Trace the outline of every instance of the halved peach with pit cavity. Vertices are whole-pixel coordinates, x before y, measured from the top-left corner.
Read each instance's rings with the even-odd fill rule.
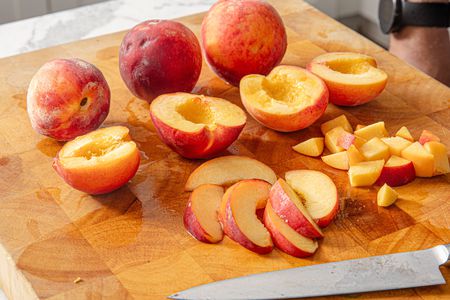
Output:
[[[131,139],[129,135],[129,129],[122,126],[112,126],[114,127],[103,128],[78,137],[64,145],[54,159],[53,166],[56,171],[69,185],[78,190],[91,194],[101,194],[108,193],[117,189],[126,184],[136,174],[140,161],[140,156],[139,151],[135,143]]]
[[[246,117],[245,113],[241,108],[226,100],[218,98],[201,95],[197,95],[186,93],[173,93],[159,96],[151,103],[150,112],[153,123],[161,140],[168,146],[183,157],[195,159],[202,158],[209,158],[218,154],[232,144],[238,137],[245,125],[246,121]]]
[[[377,67],[376,60],[372,57],[363,54],[346,52],[331,52],[319,56],[315,58],[308,64],[307,69],[325,81],[330,93],[330,102],[337,105],[348,106],[354,106],[363,104],[372,100],[384,90],[387,80],[387,74]]]
[[[328,91],[323,81],[319,78],[305,69],[294,66],[278,66],[271,71],[267,76],[256,74],[248,75],[243,78],[240,83],[240,93],[242,102],[248,112],[259,122],[265,126],[272,129],[283,132],[289,132],[299,130],[308,127],[323,115],[328,104]]]

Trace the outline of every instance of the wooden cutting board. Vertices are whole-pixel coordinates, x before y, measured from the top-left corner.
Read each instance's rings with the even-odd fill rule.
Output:
[[[340,108],[330,105],[321,120],[308,129],[288,134],[279,133],[263,127],[250,118],[240,138],[228,149],[228,153],[255,157],[269,165],[282,177],[287,170],[301,168],[318,169],[331,176],[338,186],[342,210],[333,224],[327,228],[318,252],[309,259],[296,259],[277,250],[263,257],[248,251],[228,239],[217,245],[202,244],[189,236],[183,228],[182,215],[188,195],[182,188],[188,176],[201,162],[182,159],[159,141],[149,118],[149,104],[132,96],[121,80],[118,68],[118,48],[124,33],[118,33],[38,51],[0,60],[0,283],[11,299],[164,299],[167,295],[196,285],[237,276],[298,266],[426,248],[450,242],[450,194],[449,175],[426,179],[416,179],[413,183],[397,188],[401,198],[390,209],[376,206],[376,188],[350,188],[346,173],[328,167],[319,160],[302,156],[291,150],[291,145],[320,134],[318,124],[345,112],[353,125],[384,120],[391,134],[405,124],[417,138],[423,128],[437,133],[446,145],[450,146],[450,89],[402,62],[381,48],[299,0],[271,1],[283,17],[288,33],[289,47],[283,63],[304,67],[313,57],[326,51],[353,51],[373,55],[389,76],[387,88],[374,102],[355,108]],[[112,90],[111,112],[103,126],[119,124],[128,126],[142,153],[142,162],[138,173],[128,185],[115,192],[102,196],[90,196],[72,189],[61,180],[51,167],[52,159],[63,144],[37,134],[31,129],[26,112],[26,92],[30,78],[49,59],[77,57],[95,64],[104,73]],[[241,106],[238,90],[220,80],[203,64],[202,75],[194,91],[225,98]],[[450,285],[374,293],[359,296],[364,299],[402,298],[427,299],[450,297]],[[179,19],[198,35],[203,14]],[[442,268],[445,277],[450,280],[450,270]]]

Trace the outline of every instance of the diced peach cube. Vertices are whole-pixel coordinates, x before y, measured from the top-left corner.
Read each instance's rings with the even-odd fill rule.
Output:
[[[340,136],[346,132],[342,127],[337,127],[332,129],[325,134],[325,145],[330,152],[335,153],[340,152],[346,150],[338,145],[338,140]]]
[[[293,150],[301,154],[314,157],[321,155],[324,149],[324,138],[320,137],[315,137],[317,138],[312,138],[293,146]]]
[[[380,189],[377,194],[377,202],[378,206],[381,206],[386,207],[391,205],[396,201],[398,197],[398,193],[392,188],[385,183]]]
[[[385,127],[385,123],[382,121],[364,127],[354,132],[354,134],[364,139],[369,140],[375,137],[381,138],[383,137],[387,137],[388,133]]]
[[[350,183],[352,187],[366,186],[370,186],[374,184],[377,180],[380,175],[384,165],[384,160],[377,160],[375,161],[361,162],[357,164],[350,167],[348,172]]]
[[[434,172],[434,167],[435,161],[434,156],[430,153],[418,142],[414,142],[409,146],[402,151],[401,156],[406,159],[412,161],[416,172],[416,176],[421,177],[432,177]]]
[[[401,151],[412,144],[413,143],[401,137],[396,136],[398,137],[391,137],[381,138],[381,139],[389,148],[391,156],[392,155],[400,156],[401,155]]]
[[[361,146],[359,150],[364,157],[366,161],[371,161],[383,159],[386,161],[389,159],[390,154],[389,147],[384,143],[377,137],[375,137],[370,140]]]
[[[348,170],[349,168],[349,164],[348,157],[346,152],[338,152],[333,154],[322,156],[322,160],[328,165],[334,168],[342,170]]]
[[[352,166],[361,162],[365,160],[365,158],[364,157],[356,147],[355,145],[351,145],[349,149],[347,151],[348,160],[349,166]]]
[[[368,141],[367,140],[358,136],[354,135],[355,138],[353,144],[358,148],[359,148],[364,144]]]
[[[436,142],[440,142],[440,138],[431,132],[427,130],[423,130],[419,138],[419,143],[423,145],[428,142],[434,141]]]
[[[414,138],[412,136],[410,132],[406,126],[404,126],[400,128],[395,135],[396,136],[401,137],[411,142],[414,142]]]
[[[365,125],[359,124],[357,124],[355,128],[355,132],[356,131],[365,127]]]
[[[337,145],[345,149],[346,151],[355,141],[355,136],[352,134],[345,131],[338,137],[337,144]]]
[[[346,132],[353,133],[353,130],[351,125],[345,115],[342,115],[334,119],[330,120],[326,122],[321,125],[321,130],[324,136],[328,131],[329,131],[334,128],[338,127],[342,127]]]
[[[430,153],[434,156],[434,175],[445,174],[450,172],[449,159],[448,161],[447,153],[447,149],[445,145],[439,142],[435,141],[433,141],[425,143],[424,148]]]

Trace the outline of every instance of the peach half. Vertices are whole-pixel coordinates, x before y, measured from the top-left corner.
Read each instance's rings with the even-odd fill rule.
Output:
[[[256,74],[247,75],[240,81],[240,93],[242,102],[248,112],[259,122],[266,127],[283,132],[290,132],[302,129],[308,127],[323,115],[328,104],[328,91],[323,81],[319,78],[305,69],[294,66],[278,66],[271,71],[267,76]]]
[[[183,219],[185,228],[193,237],[202,242],[209,243],[215,243],[220,242],[223,238],[223,231],[218,219],[218,211],[224,192],[223,187],[217,185],[208,184],[204,185],[201,185],[192,192],[189,198],[186,210],[185,210]]]
[[[246,122],[246,116],[243,110],[230,102],[220,98],[211,97],[186,93],[174,93],[172,94],[165,94],[158,97],[152,102],[150,109],[151,118],[159,136],[162,141],[173,150],[184,157],[193,159],[208,158],[216,155],[224,150],[236,140],[244,127]]]
[[[53,166],[57,173],[71,186],[76,189],[93,195],[108,193],[117,189],[126,184],[135,174],[139,166],[140,160],[139,150],[134,142],[130,138],[128,128],[121,126],[112,126],[114,127],[102,128],[82,136],[80,136],[65,144],[58,153],[53,162]]]
[[[384,90],[387,80],[387,74],[383,71],[377,68],[377,64],[374,58],[362,54],[346,52],[331,52],[316,57],[308,64],[307,69],[324,80],[329,90],[331,103],[344,106],[357,106],[368,102],[372,100]]]

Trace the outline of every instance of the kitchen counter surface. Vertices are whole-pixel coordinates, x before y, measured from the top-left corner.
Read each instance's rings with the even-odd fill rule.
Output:
[[[215,0],[117,0],[113,0],[97,4],[90,5],[15,22],[0,25],[0,39],[5,46],[0,47],[0,57],[5,57],[56,45],[97,36],[128,29],[142,21],[156,18],[171,19],[208,10],[208,9]]]

